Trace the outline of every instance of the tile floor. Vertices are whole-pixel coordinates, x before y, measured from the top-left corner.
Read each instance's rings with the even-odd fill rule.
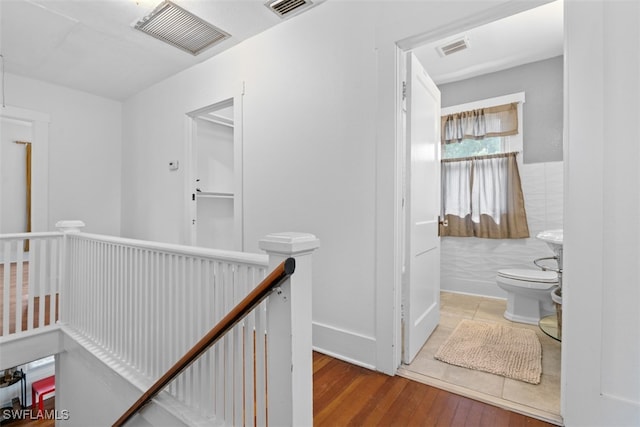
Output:
[[[560,415],[560,343],[544,334],[537,325],[530,325],[508,321],[502,316],[507,305],[505,300],[442,292],[441,297],[441,319],[439,325],[412,363],[402,367],[397,374],[478,400],[538,418],[562,426],[562,419]],[[503,323],[515,327],[527,328],[536,331],[542,345],[542,375],[540,384],[534,385],[496,375],[459,367],[435,360],[433,356],[462,318]]]

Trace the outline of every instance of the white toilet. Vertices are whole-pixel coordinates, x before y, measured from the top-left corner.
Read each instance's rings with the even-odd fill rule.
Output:
[[[551,292],[558,284],[558,276],[556,272],[528,269],[505,269],[498,271],[497,280],[498,286],[507,292],[507,308],[504,314],[505,318],[511,321],[537,325],[541,318],[555,313],[555,308],[551,296]]]

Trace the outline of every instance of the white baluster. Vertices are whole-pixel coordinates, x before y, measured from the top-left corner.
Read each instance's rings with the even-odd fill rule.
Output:
[[[28,270],[27,287],[27,320],[26,329],[29,330],[33,329],[34,325],[35,299],[35,287],[37,284],[37,276],[35,272],[38,261],[37,247],[38,247],[39,241],[35,239],[30,239],[30,245],[29,250],[27,253],[28,263],[27,272]],[[21,258],[20,262],[23,266],[22,259]]]
[[[47,281],[48,265],[47,266],[48,258],[48,249],[49,239],[44,238],[39,241],[38,247],[38,261],[36,267],[36,272],[37,280],[34,295],[38,297],[38,308],[37,312],[34,310],[34,318],[37,314],[37,321],[34,325],[34,328],[40,328],[45,326],[45,309],[46,303],[45,299],[49,289]]]
[[[21,303],[23,299],[23,248],[22,241],[18,241],[16,247],[16,307],[15,311],[16,315],[15,329],[16,333],[22,331],[22,305]]]
[[[51,244],[49,257],[50,275],[50,290],[49,310],[50,314],[49,321],[49,325],[54,325],[56,320],[56,301],[58,297],[59,289],[59,278],[58,274],[59,258],[59,239],[55,238],[50,241]]]
[[[266,355],[265,342],[266,320],[266,303],[264,302],[257,308],[256,315],[256,341],[255,350],[256,370],[255,374],[256,378],[256,421],[257,425],[262,426],[267,424],[266,399]]]
[[[4,250],[3,254],[7,259],[8,262],[3,263],[4,276],[3,281],[3,330],[2,335],[6,337],[9,333],[10,317],[9,318],[10,308],[10,287],[11,279],[10,281],[11,267],[10,257],[11,249],[11,241],[7,240],[4,244]]]

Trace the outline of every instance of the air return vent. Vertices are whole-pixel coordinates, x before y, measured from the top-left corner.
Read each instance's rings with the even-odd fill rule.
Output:
[[[314,4],[309,0],[271,0],[264,4],[271,10],[279,16],[283,18],[291,16],[300,12],[312,6]]]
[[[444,57],[463,50],[464,50],[470,47],[468,38],[465,35],[464,37],[457,39],[442,46],[439,46],[436,48],[439,54]]]
[[[180,7],[170,1],[166,0],[158,6],[155,10],[135,24],[135,28],[169,44],[192,54],[197,55],[208,48],[230,37],[230,35]]]

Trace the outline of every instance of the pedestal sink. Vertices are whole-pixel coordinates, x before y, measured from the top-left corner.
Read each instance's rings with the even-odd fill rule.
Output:
[[[563,229],[556,229],[554,230],[549,230],[538,233],[536,237],[541,240],[545,242],[552,250],[556,256],[561,257],[562,248],[563,244]]]

